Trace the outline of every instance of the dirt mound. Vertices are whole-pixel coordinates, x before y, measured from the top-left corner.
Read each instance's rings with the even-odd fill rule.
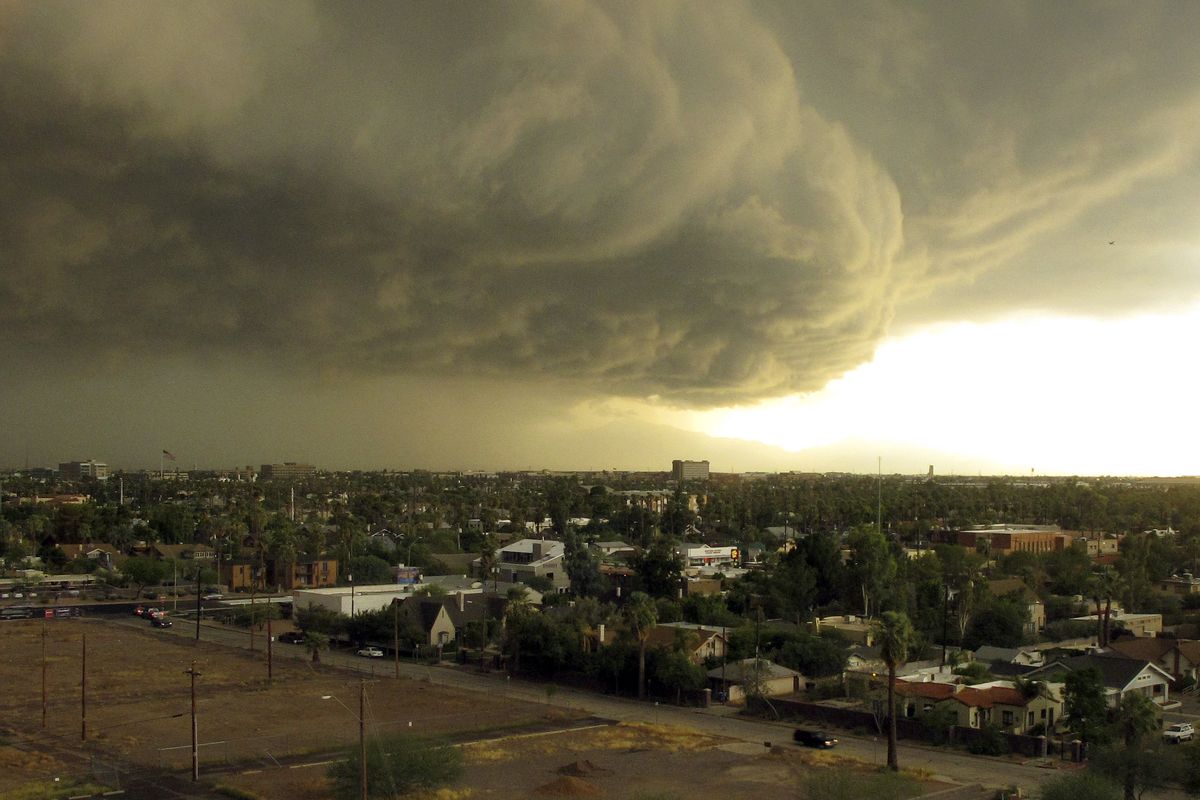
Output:
[[[598,766],[589,760],[579,760],[563,766],[556,770],[559,774],[568,776],[583,777],[600,774],[608,774],[612,771]]]
[[[601,794],[600,788],[580,778],[571,776],[564,776],[536,788],[533,792],[538,795],[543,795],[565,797],[595,797]]]

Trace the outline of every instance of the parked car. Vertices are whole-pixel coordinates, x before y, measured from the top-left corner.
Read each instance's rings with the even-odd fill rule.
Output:
[[[357,655],[365,657],[380,658],[384,656],[384,653],[382,649],[375,647],[365,647],[357,651]]]
[[[301,631],[291,631],[279,635],[278,640],[283,643],[294,644],[302,644],[305,640],[305,634]]]
[[[799,744],[809,747],[826,749],[831,748],[837,745],[838,740],[827,733],[822,731],[807,729],[796,729],[793,736],[794,740]]]
[[[1181,743],[1187,741],[1191,741],[1194,737],[1194,726],[1190,723],[1174,723],[1165,729],[1162,736],[1165,743]]]
[[[155,600],[159,599],[159,594],[153,591],[149,591],[144,593],[144,598],[151,600]]]
[[[172,627],[173,625],[172,621],[168,618],[164,616],[150,618],[150,622],[153,627],[164,628]]]

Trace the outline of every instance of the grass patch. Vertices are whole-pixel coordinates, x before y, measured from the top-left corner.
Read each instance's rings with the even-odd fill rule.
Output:
[[[108,787],[90,783],[80,783],[72,780],[52,781],[43,780],[28,783],[20,787],[5,791],[0,793],[0,800],[64,800],[69,797],[79,795],[98,794],[108,791]]]

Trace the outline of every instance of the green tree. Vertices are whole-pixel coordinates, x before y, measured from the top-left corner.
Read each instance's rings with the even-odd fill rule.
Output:
[[[373,739],[367,743],[367,791],[370,798],[390,799],[421,789],[433,789],[455,780],[463,772],[461,749],[439,739],[393,736]],[[329,776],[333,784],[333,796],[339,800],[358,800],[361,796],[361,760],[356,748],[347,752],[346,757],[330,767]]]
[[[312,663],[320,663],[320,653],[324,650],[328,649],[330,645],[330,637],[323,633],[313,630],[305,632],[305,637],[304,642],[307,652],[310,654]]]
[[[1073,728],[1079,735],[1083,743],[1100,742],[1106,739],[1105,730],[1107,708],[1105,690],[1101,673],[1095,667],[1068,672],[1065,677],[1063,692],[1064,710]]]
[[[1094,601],[1098,622],[1098,643],[1101,648],[1107,647],[1110,639],[1111,615],[1112,599],[1120,593],[1123,582],[1119,575],[1106,568],[1091,579],[1089,583],[1089,594]]]
[[[692,661],[687,654],[678,650],[662,651],[655,660],[654,674],[656,681],[669,691],[674,691],[677,705],[682,702],[682,693],[703,688],[706,682],[706,676],[702,667]]]
[[[851,557],[848,566],[856,587],[861,594],[863,615],[869,618],[884,605],[883,600],[892,588],[897,568],[891,544],[875,527],[860,527],[850,534],[848,543],[851,549]]]
[[[647,550],[639,556],[631,559],[631,564],[637,572],[641,585],[646,593],[654,597],[677,598],[681,585],[683,564],[683,560],[676,550],[673,541],[666,537],[660,536],[655,539]]]
[[[642,592],[632,592],[622,611],[622,615],[631,636],[638,644],[638,699],[646,699],[646,646],[651,632],[657,623],[657,615],[656,606],[650,596]]]
[[[136,598],[140,596],[147,585],[158,585],[165,578],[168,571],[166,563],[150,557],[136,556],[127,559],[120,567],[122,575],[131,583],[137,587]]]
[[[1170,769],[1163,769],[1169,761],[1146,745],[1148,737],[1159,728],[1159,713],[1153,702],[1146,696],[1130,692],[1123,696],[1117,710],[1115,722],[1113,727],[1120,744],[1098,754],[1090,760],[1096,769],[1121,785],[1125,800],[1136,800],[1145,789],[1162,785],[1172,777]]]
[[[901,612],[888,611],[884,613],[875,627],[875,637],[880,649],[880,655],[888,668],[887,705],[889,722],[887,764],[890,769],[896,772],[899,768],[898,763],[895,698],[896,668],[907,661],[914,634],[912,626],[906,615]]]

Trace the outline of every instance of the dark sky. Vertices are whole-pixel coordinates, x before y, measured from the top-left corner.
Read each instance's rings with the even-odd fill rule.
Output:
[[[814,390],[870,359],[881,341],[937,323],[1001,319],[1018,312],[1114,318],[1187,309],[1198,299],[1197,123],[1200,119],[1200,5],[1187,3],[706,3],[160,3],[0,2],[0,393],[0,465],[94,457],[127,467],[155,463],[163,446],[204,467],[298,458],[328,466],[657,467],[674,454],[696,458],[729,446],[662,426],[671,409],[707,409]],[[729,455],[742,468],[815,467],[810,458],[761,449]]]

